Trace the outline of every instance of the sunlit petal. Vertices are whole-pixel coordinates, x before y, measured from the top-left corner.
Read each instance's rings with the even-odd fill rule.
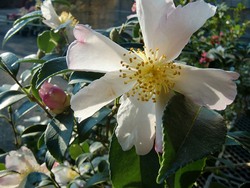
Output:
[[[154,111],[155,109],[153,101],[143,102],[139,101],[134,97],[127,98],[124,94],[120,100],[121,105],[119,108],[117,115],[118,126],[115,132],[119,142],[125,151],[130,149],[135,145],[137,155],[144,155],[148,153],[152,148],[154,143],[155,133],[155,118]]]
[[[133,83],[132,82],[125,85],[124,83],[124,79],[119,77],[119,72],[117,71],[115,72],[109,72],[105,74],[102,78],[94,81],[89,85],[81,90],[72,97],[71,102],[71,107],[75,112],[75,116],[80,118],[79,121],[81,121],[91,116],[92,115],[101,108],[112,101],[113,100],[129,90],[132,87]]]
[[[174,90],[183,94],[195,103],[212,109],[221,110],[225,110],[226,106],[232,103],[235,98],[236,94],[237,94],[236,85],[232,80],[238,79],[239,75],[238,73],[228,71],[224,71],[219,69],[200,69],[192,66],[182,65],[181,74],[174,79],[175,83]]]
[[[123,54],[127,53],[128,51],[115,43],[106,37],[83,25],[76,25],[74,29],[74,35],[77,40],[70,45],[67,55],[67,62],[69,69],[76,70],[80,70],[98,72],[105,72],[117,70],[121,68],[120,64],[121,60],[126,60]]]

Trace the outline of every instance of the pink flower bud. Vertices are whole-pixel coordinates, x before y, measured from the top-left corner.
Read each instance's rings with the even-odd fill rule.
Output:
[[[50,84],[47,80],[46,82],[44,82],[39,91],[39,94],[41,98],[44,103],[53,113],[58,114],[62,113],[63,111],[69,107],[70,103],[69,104],[70,98],[70,96],[67,96],[65,92],[59,87],[55,85]]]

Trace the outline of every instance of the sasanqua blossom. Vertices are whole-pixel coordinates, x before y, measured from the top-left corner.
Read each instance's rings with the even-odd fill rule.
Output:
[[[144,50],[140,50],[132,49],[128,51],[102,35],[82,25],[76,25],[74,31],[74,35],[76,39],[69,47],[67,55],[67,63],[69,68],[73,70],[100,72],[107,73],[100,79],[96,80],[73,96],[71,102],[71,107],[80,121],[89,117],[102,107],[109,103],[117,97],[121,96],[120,101],[121,104],[117,114],[117,119],[118,125],[115,132],[119,142],[124,150],[128,150],[135,146],[137,154],[142,155],[146,154],[152,149],[155,139],[155,148],[157,152],[162,152],[162,137],[161,118],[167,101],[174,95],[174,91],[184,94],[188,98],[195,103],[212,109],[223,110],[227,105],[232,103],[237,93],[236,88],[236,84],[231,80],[235,80],[239,77],[238,73],[214,69],[201,69],[186,65],[175,63],[173,61],[180,53],[189,40],[191,35],[201,27],[206,21],[209,18],[215,14],[216,7],[210,4],[206,3],[202,0],[190,3],[183,7],[179,6],[175,7],[173,0],[136,0],[137,13],[142,32],[145,45]]]
[[[60,16],[57,15],[52,5],[51,0],[45,0],[41,6],[41,10],[42,14],[45,19],[44,21],[43,19],[43,23],[56,30],[56,29],[60,28],[63,23],[63,26],[61,27],[65,27],[65,28],[69,42],[73,42],[75,39],[73,35],[73,29],[78,22],[71,14],[71,13],[66,12],[62,12]]]

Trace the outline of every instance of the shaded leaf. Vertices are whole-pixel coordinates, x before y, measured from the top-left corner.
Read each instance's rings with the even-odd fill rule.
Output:
[[[3,170],[1,171],[0,172],[0,178],[4,177],[8,175],[15,174],[19,173],[13,170]]]
[[[71,4],[69,2],[61,0],[51,0],[51,2],[56,3],[58,3],[66,5],[70,8],[71,8]]]
[[[51,171],[52,168],[55,162],[55,158],[51,155],[49,151],[47,151],[45,157],[45,163],[48,170]]]
[[[64,73],[69,71],[66,62],[66,58],[64,57],[60,57],[56,58],[49,60],[45,63],[43,65],[40,69],[39,71],[38,78],[36,84],[37,86],[35,87],[39,88],[42,84],[45,81],[49,78],[54,76],[58,74]]]
[[[91,157],[93,155],[90,153],[83,153],[85,154],[81,154],[81,155],[77,157],[75,163],[78,168],[80,168],[81,164],[87,160],[87,158]]]
[[[95,80],[100,78],[105,75],[102,73],[88,72],[78,71],[74,71],[71,75],[69,80],[69,84],[75,84],[80,82],[89,83],[90,83]]]
[[[63,162],[63,158],[69,144],[74,124],[74,121],[72,112],[71,112],[67,114],[60,114],[55,117],[50,123],[47,127],[47,128],[45,132],[45,143],[50,153],[57,161],[61,163]]]
[[[234,140],[236,142],[240,145],[246,150],[249,152],[250,152],[250,132],[238,131],[236,132],[228,132],[227,137]]]
[[[102,172],[104,173],[99,173],[92,176],[87,182],[84,186],[84,188],[88,188],[89,187],[100,183],[105,182],[109,180],[109,173],[107,172]]]
[[[14,25],[18,23],[23,20],[34,17],[38,17],[36,18],[42,17],[42,12],[40,10],[36,11],[30,12],[24,15],[20,18],[16,20],[13,24]]]
[[[39,138],[37,142],[37,149],[39,150],[43,145],[44,143],[45,145],[44,137],[45,133],[42,133],[42,134]]]
[[[51,179],[46,175],[40,172],[32,172],[30,173],[22,179],[21,183],[19,184],[18,188],[35,188],[40,185],[40,183],[46,180],[51,182],[51,184],[53,184]]]
[[[146,155],[141,156],[136,154],[134,147],[127,151],[123,151],[114,133],[112,139],[109,155],[110,170],[111,180],[114,187],[120,187],[127,188],[125,187],[134,188],[162,188],[165,186],[162,184],[157,184],[156,181],[157,173],[160,166],[158,157],[154,149],[153,149]]]
[[[47,126],[45,125],[39,124],[35,124],[37,125],[32,125],[28,127],[22,132],[22,136],[27,136],[31,135],[35,133],[43,133],[46,129]]]
[[[41,64],[45,62],[46,62],[46,60],[40,59],[25,58],[21,59],[20,59],[16,61],[15,61],[14,65],[20,63],[34,63]]]
[[[0,171],[5,170],[6,170],[5,164],[4,163],[0,163]]]
[[[14,120],[16,123],[19,118],[20,118],[35,107],[37,106],[37,103],[33,103],[28,100],[22,104],[14,113]]]
[[[168,177],[179,169],[184,167],[186,165],[210,155],[210,154],[214,152],[221,147],[225,140],[227,129],[226,129],[224,120],[222,116],[214,111],[200,106],[195,104],[179,93],[170,99],[164,111],[164,114],[162,118],[163,122],[163,139],[164,143],[163,148],[163,159],[157,180],[157,182],[162,182]]]
[[[1,66],[0,68],[5,71],[5,69],[2,64],[3,63],[6,68],[16,77],[17,74],[19,69],[20,65],[14,65],[14,64],[18,59],[18,57],[14,54],[10,52],[4,52],[6,53],[2,53],[0,56],[0,60],[1,62],[0,66]]]
[[[2,43],[2,48],[8,40],[16,33],[22,28],[30,22],[32,22],[34,20],[41,18],[40,16],[34,16],[36,17],[31,17],[24,20],[22,20],[15,24],[6,34]]]
[[[24,92],[14,90],[11,90],[7,91],[0,93],[0,110],[13,104],[26,97],[26,94],[22,93]]]
[[[78,130],[79,138],[80,142],[83,142],[84,141],[83,137],[91,128],[102,120],[113,110],[109,109],[106,109],[108,108],[104,107],[102,108],[92,116],[93,117],[88,118],[80,123],[77,128]]]

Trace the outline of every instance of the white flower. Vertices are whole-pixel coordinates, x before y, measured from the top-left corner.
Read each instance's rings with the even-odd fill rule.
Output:
[[[9,155],[6,156],[5,161],[5,165],[7,170],[12,170],[20,173],[18,174],[13,174],[0,178],[0,187],[11,188],[16,188],[21,182],[23,178],[27,175],[32,172],[36,172],[49,173],[45,165],[45,163],[41,165],[38,164],[32,152],[27,148],[23,146],[21,148],[16,151],[11,151],[10,150]],[[50,185],[52,186],[46,186],[47,188],[54,187],[54,186]]]
[[[119,108],[117,116],[118,126],[115,132],[119,142],[124,150],[129,150],[134,144],[137,154],[142,155],[147,154],[152,148],[156,134],[156,152],[162,152],[162,137],[161,118],[167,101],[173,96],[175,91],[183,94],[195,103],[212,109],[223,110],[227,105],[232,103],[237,93],[235,84],[232,80],[239,78],[239,73],[225,71],[217,69],[202,69],[172,62],[179,54],[188,41],[191,35],[196,31],[205,23],[207,19],[215,14],[216,7],[206,3],[203,0],[190,3],[183,7],[179,6],[176,8],[172,0],[136,0],[137,13],[145,44],[144,52],[131,49],[130,52],[118,45],[102,35],[82,25],[77,25],[74,30],[74,35],[77,40],[70,45],[67,56],[68,67],[73,70],[101,72],[106,73],[102,78],[94,81],[89,86],[85,87],[72,97],[71,106],[80,121],[89,117],[102,107],[121,95],[120,101],[121,105]]]
[[[207,58],[209,58],[213,60],[215,60],[216,57],[212,54],[214,53],[217,53],[221,55],[223,57],[224,57],[224,53],[225,49],[221,46],[218,46],[218,47],[210,49],[207,53]]]
[[[61,16],[58,16],[55,11],[52,5],[51,0],[45,0],[41,6],[41,10],[42,14],[45,19],[44,21],[43,19],[43,23],[47,25],[56,31],[57,31],[61,28],[65,27],[66,32],[68,37],[69,43],[73,42],[75,39],[73,33],[73,29],[78,22],[71,14],[72,13],[63,12],[62,11]]]

